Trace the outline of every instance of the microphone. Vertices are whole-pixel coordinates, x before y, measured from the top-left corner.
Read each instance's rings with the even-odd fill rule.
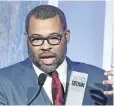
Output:
[[[38,80],[38,84],[41,88],[43,86],[47,76],[45,75],[47,74],[41,73],[39,76]]]
[[[69,84],[67,95],[65,105],[80,105],[81,106],[83,102],[84,95],[87,81],[88,77],[88,74],[84,73],[76,72],[77,71],[72,71],[70,79]]]
[[[42,86],[43,86],[47,76],[45,75],[47,74],[41,73],[38,78],[38,84],[40,87],[39,88],[32,98],[27,105],[30,105],[36,98],[40,93],[40,92],[42,88]]]

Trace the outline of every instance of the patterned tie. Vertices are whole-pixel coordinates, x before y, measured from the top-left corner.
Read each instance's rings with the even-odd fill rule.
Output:
[[[64,93],[63,90],[62,85],[58,76],[58,74],[55,70],[54,72],[52,72],[51,76],[52,74],[52,92],[53,104],[56,105],[63,105],[64,101],[63,94]]]

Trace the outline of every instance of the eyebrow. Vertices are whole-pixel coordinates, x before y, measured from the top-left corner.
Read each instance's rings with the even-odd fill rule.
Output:
[[[55,33],[51,33],[47,36],[52,35],[61,34],[59,33],[53,32]],[[44,35],[38,34],[34,33],[36,34],[32,34],[31,36],[37,35],[41,37]]]
[[[51,33],[49,35],[59,34],[61,33]]]

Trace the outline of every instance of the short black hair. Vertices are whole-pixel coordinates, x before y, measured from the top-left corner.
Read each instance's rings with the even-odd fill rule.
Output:
[[[60,9],[54,6],[50,5],[41,5],[39,6],[38,6],[34,8],[30,11],[26,17],[25,26],[26,32],[28,35],[29,26],[29,22],[31,17],[33,16],[37,19],[42,19],[43,20],[54,17],[58,15],[60,19],[63,29],[64,30],[66,30],[67,26],[66,19],[64,12]]]

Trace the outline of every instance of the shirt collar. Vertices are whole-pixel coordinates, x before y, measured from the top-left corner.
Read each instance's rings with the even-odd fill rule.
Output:
[[[66,57],[63,62],[56,70],[58,72],[59,78],[62,80],[67,78],[65,78],[67,71],[67,64]],[[41,73],[45,73],[37,67],[32,63],[34,69],[38,77]]]

